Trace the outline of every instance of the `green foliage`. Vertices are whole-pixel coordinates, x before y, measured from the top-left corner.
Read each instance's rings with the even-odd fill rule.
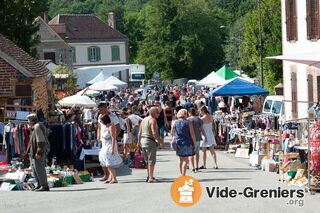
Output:
[[[146,64],[147,76],[150,79],[154,71],[159,71],[163,79],[170,79],[184,77],[199,79],[213,70],[217,70],[224,62],[228,62],[233,69],[241,69],[251,77],[259,77],[259,25],[258,0],[253,0],[50,0],[50,6],[49,15],[52,17],[59,13],[93,13],[106,22],[108,12],[115,12],[116,28],[129,38],[129,62]],[[281,5],[279,0],[261,0],[262,29],[263,43],[263,66],[265,87],[272,93],[273,86],[282,80],[282,66],[280,61],[264,60],[268,56],[281,54]]]
[[[144,40],[140,43],[137,62],[145,64],[147,68],[147,77],[151,77],[154,71],[160,71],[162,79],[169,79],[185,77],[190,78],[199,78],[205,75],[222,64],[224,56],[222,47],[223,41],[223,33],[219,33],[219,27],[224,21],[223,12],[219,10],[212,10],[205,0],[196,1],[192,0],[155,0],[148,6],[144,8],[140,15],[144,16],[145,24],[145,28],[143,32]]]
[[[63,65],[59,65],[53,72],[52,74],[68,74],[67,85],[67,92],[66,90],[67,95],[72,95],[76,92],[77,86],[76,88],[77,79],[76,81],[76,76],[73,72],[73,71],[68,68],[67,66]]]
[[[35,45],[39,42],[39,37],[35,35],[38,30],[38,26],[34,22],[35,18],[40,15],[45,11],[47,11],[48,7],[47,0],[0,0],[0,15],[1,19],[0,24],[0,33],[7,37],[7,38],[11,40],[18,46],[23,49],[27,52],[36,57]]]
[[[71,71],[71,73],[69,73],[69,76],[67,80],[67,94],[68,96],[72,95],[76,92],[77,86],[76,82],[77,82],[75,74],[74,75]]]
[[[268,56],[280,55],[282,50],[281,47],[281,3],[276,0],[266,0],[261,2],[262,37],[262,41],[263,53],[262,51],[263,61],[264,83],[265,88],[272,92],[275,85],[282,81],[282,68],[281,61],[268,60],[264,58]],[[241,45],[241,54],[242,58],[241,65],[250,69],[244,70],[251,76],[259,76],[258,72],[259,68],[260,55],[259,50],[259,11],[257,7],[256,9],[246,15],[246,21],[245,26],[244,39]]]
[[[66,66],[64,65],[58,65],[57,68],[56,67],[53,71],[53,74],[68,74],[72,72],[72,70],[68,70],[70,69]]]

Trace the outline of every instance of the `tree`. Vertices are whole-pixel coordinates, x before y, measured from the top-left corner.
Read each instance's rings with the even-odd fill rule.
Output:
[[[140,12],[141,19],[144,20],[145,26],[143,32],[144,40],[139,43],[139,47],[137,61],[139,63],[145,64],[147,68],[147,77],[151,78],[153,71],[160,71],[162,79],[169,79],[185,77],[190,78],[200,78],[219,66],[223,63],[224,56],[222,47],[224,35],[219,31],[219,27],[224,21],[224,13],[220,10],[215,10],[211,9],[206,0],[154,0]]]
[[[226,56],[226,60],[232,69],[241,69],[241,44],[243,40],[243,36],[245,20],[244,18],[239,18],[233,25],[229,26],[230,30],[226,29],[228,32],[229,30],[228,35],[225,47],[224,48]],[[222,29],[227,28],[226,26]]]
[[[0,26],[0,32],[9,39],[11,40],[18,46],[27,52],[36,57],[36,50],[34,49],[35,45],[39,42],[39,38],[36,34],[38,27],[34,21],[37,16],[42,15],[42,13],[48,10],[47,0],[2,0],[0,3],[0,15],[1,19]]]
[[[282,81],[282,66],[280,61],[265,60],[266,56],[280,55],[282,51],[281,30],[281,3],[277,0],[266,0],[261,2],[262,31],[261,29],[263,45],[262,43],[263,53],[263,66],[265,87],[272,93],[275,85]],[[241,66],[247,69],[243,69],[251,76],[258,76],[259,64],[260,57],[259,48],[259,11],[257,7],[256,9],[246,15],[246,19],[244,35],[244,39],[241,45],[241,55],[242,57]]]

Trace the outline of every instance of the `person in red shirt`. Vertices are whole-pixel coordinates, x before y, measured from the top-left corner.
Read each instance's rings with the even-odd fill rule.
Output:
[[[179,90],[175,90],[174,94],[177,100],[180,100],[180,94]]]

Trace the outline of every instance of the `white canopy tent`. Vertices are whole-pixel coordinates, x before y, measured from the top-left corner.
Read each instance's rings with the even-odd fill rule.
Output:
[[[126,87],[129,85],[125,82],[124,82],[113,76],[111,76],[104,80],[104,82],[105,82],[112,85],[119,87]]]
[[[86,87],[86,88],[78,92],[76,95],[81,95],[79,96],[86,95],[90,95],[88,96],[93,95],[97,95],[101,93],[99,92],[98,91],[89,89],[89,87]]]
[[[95,107],[98,105],[87,96],[77,95],[72,95],[74,96],[69,96],[64,98],[58,102],[59,105],[65,107],[71,107],[75,106],[82,107],[87,107],[92,108],[90,107]]]
[[[219,86],[224,84],[225,82],[226,84],[226,80],[225,80],[218,75],[213,71],[209,74],[209,75],[204,78],[196,83],[197,85],[214,86]]]
[[[100,72],[99,74],[88,82],[85,84],[91,85],[97,82],[106,80],[107,78],[111,76],[111,74],[104,72]]]
[[[108,91],[117,90],[119,88],[124,88],[128,86],[129,85],[125,82],[124,82],[113,76],[111,76],[109,77],[103,81],[97,82],[88,87],[90,88],[88,89],[99,91]]]
[[[92,66],[79,68],[75,71],[77,78],[77,84],[80,89],[85,87],[87,83],[95,78],[99,73],[103,72],[103,75],[110,76],[114,73],[115,73],[126,70],[130,68],[130,65],[104,65],[102,66]]]
[[[247,81],[251,83],[255,83],[255,79],[249,77],[248,75],[242,73],[244,72],[241,70],[234,70],[235,73],[239,75],[239,77],[237,77]]]
[[[89,85],[89,89],[97,91],[113,91],[118,89],[118,87],[114,85],[107,83],[104,81],[100,81],[102,82],[98,82],[90,86]]]

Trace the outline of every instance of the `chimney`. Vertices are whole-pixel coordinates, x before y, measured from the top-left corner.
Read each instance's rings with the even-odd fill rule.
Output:
[[[48,17],[48,12],[44,12],[43,17],[43,21],[44,19],[45,23],[48,23],[49,22]]]
[[[108,20],[107,21],[108,25],[114,29],[116,28],[115,21],[114,13],[113,12],[109,12],[108,15]]]

